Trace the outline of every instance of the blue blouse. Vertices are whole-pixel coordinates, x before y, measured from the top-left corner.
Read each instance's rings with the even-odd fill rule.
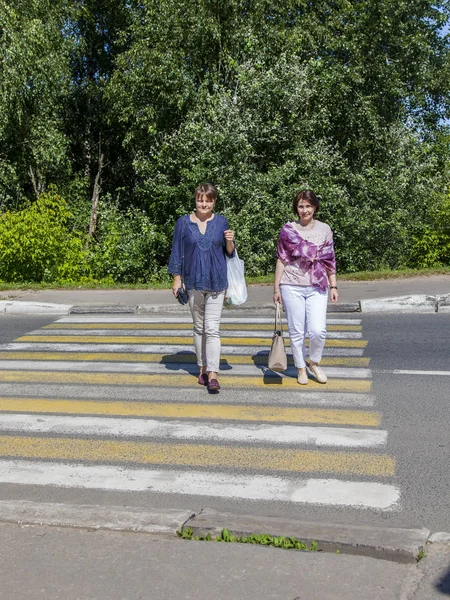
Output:
[[[204,234],[201,233],[197,224],[192,222],[189,215],[184,215],[178,219],[175,226],[171,253],[168,268],[169,275],[182,275],[186,289],[192,289],[219,292],[228,288],[226,256],[234,256],[234,250],[230,255],[226,249],[226,240],[223,232],[229,229],[227,218],[215,213],[213,219],[206,222],[206,230]]]

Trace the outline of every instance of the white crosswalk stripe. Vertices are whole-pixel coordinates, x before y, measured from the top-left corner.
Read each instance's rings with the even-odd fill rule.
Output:
[[[300,402],[298,397],[285,394],[284,390],[252,390],[240,389],[239,394],[238,405],[300,406],[310,407],[368,409],[374,407],[377,400],[373,394],[353,393],[345,393],[309,392],[303,395]],[[22,383],[19,388],[23,397],[50,398],[58,398],[61,394],[61,384],[47,384],[43,386],[37,386],[33,384]],[[204,389],[199,387],[178,388],[177,402],[192,402],[204,404],[211,404],[211,397],[204,394]],[[76,399],[92,399],[94,395],[91,388],[85,385],[64,384],[64,392],[66,397]],[[119,399],[117,387],[103,385],[95,388],[95,400],[112,400]],[[145,402],[149,400],[149,392],[147,388],[127,387],[126,392],[127,400],[132,401]],[[152,393],[152,399],[157,402],[172,402],[175,394],[171,388],[159,388]],[[0,382],[0,399],[16,396],[18,391],[17,384],[5,383]],[[225,388],[222,394],[214,396],[214,405],[233,403],[237,401],[234,395],[231,399]]]
[[[88,343],[90,344],[81,344],[74,341],[69,343],[56,342],[46,343],[37,342],[33,343],[19,342],[0,344],[0,351],[56,351],[97,352],[103,352],[118,353],[122,352],[149,353],[162,353],[173,354],[193,351],[193,344],[188,345],[166,344],[104,344]],[[268,356],[269,350],[260,346],[253,346],[249,345],[241,346],[231,346],[226,344],[222,344],[222,354],[251,355],[258,354],[262,356]],[[337,348],[325,348],[323,356],[363,356],[364,352],[364,348],[342,347]],[[268,340],[268,346],[271,340]]]
[[[79,362],[71,361],[50,361],[42,362],[30,360],[17,360],[13,361],[4,360],[0,362],[0,369],[34,370],[51,371],[72,371],[109,372],[152,373],[167,373],[168,369],[173,372],[181,371],[193,374],[198,374],[198,368],[195,364],[179,362],[163,363],[143,363],[123,362],[105,363],[90,361]],[[327,372],[330,377],[364,379],[371,378],[371,369],[359,368],[350,368],[328,367]],[[227,372],[234,375],[255,376],[262,374],[275,374],[266,367],[259,367],[255,365],[235,365],[222,368],[221,374],[225,376]],[[297,371],[295,367],[289,367],[285,372],[276,374],[277,377],[294,377]]]
[[[131,338],[136,337],[148,337],[161,336],[161,330],[144,329],[114,330],[97,328],[99,329],[90,329],[88,335],[93,336],[98,336],[125,335]],[[40,336],[65,336],[70,335],[75,337],[80,336],[87,336],[86,330],[61,329],[50,329],[32,331],[27,335]],[[250,330],[234,331],[227,330],[222,332],[223,336],[234,338],[265,338],[270,341],[272,335],[272,331],[254,331]],[[362,332],[347,332],[333,331],[328,334],[328,339],[362,339]],[[171,330],[164,331],[164,337],[185,337],[191,340],[192,336],[192,332],[188,330]]]
[[[247,423],[243,425],[227,426],[221,423],[210,423],[174,421],[166,422],[147,419],[108,418],[85,416],[79,417],[20,414],[5,414],[0,421],[0,432],[49,433],[61,435],[84,435],[123,437],[151,437],[161,439],[177,439],[248,443],[271,443],[276,445],[299,444],[307,444],[319,447],[324,446],[357,447],[367,448],[385,446],[387,437],[387,432],[378,430],[347,428],[309,427],[282,425],[255,425]]]
[[[153,317],[145,315],[136,316],[134,315],[123,315],[119,316],[111,315],[90,315],[78,316],[73,315],[58,319],[57,323],[77,324],[92,323],[100,324],[103,323],[115,323],[119,324],[128,323],[153,323],[158,324],[162,322],[161,317]],[[221,317],[221,324],[230,324],[238,326],[241,324],[262,324],[273,325],[274,321],[273,317],[246,317],[235,316],[231,317]],[[361,325],[361,319],[354,318],[350,319],[340,318],[335,319],[327,317],[327,325]],[[170,317],[165,315],[163,321],[165,324],[191,324],[192,322],[190,315],[175,317]],[[286,318],[281,319],[286,325]]]
[[[0,481],[7,483],[15,483],[40,486],[49,485],[76,488],[131,491],[150,491],[163,493],[249,500],[257,500],[315,504],[388,510],[397,505],[400,493],[396,487],[374,482],[345,481],[333,479],[306,479],[302,480],[279,477],[254,475],[230,477],[227,473],[198,472],[188,472],[181,470],[129,469],[111,466],[88,466],[78,463],[67,465],[56,463],[32,463],[20,460],[0,461]]]

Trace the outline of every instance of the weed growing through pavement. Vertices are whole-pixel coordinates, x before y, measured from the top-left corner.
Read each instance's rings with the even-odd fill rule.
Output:
[[[202,541],[210,541],[234,543],[254,544],[258,545],[269,546],[286,549],[290,549],[313,552],[318,550],[318,545],[316,541],[312,541],[310,547],[303,542],[293,537],[277,536],[272,536],[268,534],[253,534],[247,537],[234,536],[227,528],[222,529],[220,535],[213,538],[208,534],[205,536],[194,536],[194,532],[192,528],[188,527],[177,531],[177,535],[183,539]]]
[[[416,561],[418,562],[423,559],[426,555],[425,550],[422,548],[418,553],[416,557]]]

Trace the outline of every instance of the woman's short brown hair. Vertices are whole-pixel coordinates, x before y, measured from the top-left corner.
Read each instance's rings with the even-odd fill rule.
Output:
[[[309,202],[315,209],[315,215],[318,211],[320,206],[320,200],[312,190],[302,190],[297,193],[294,198],[292,207],[293,209],[293,213],[298,217],[298,204],[304,200]]]
[[[200,196],[206,195],[208,199],[212,200],[216,200],[218,193],[216,188],[213,184],[209,183],[202,183],[196,188],[195,193],[195,197],[196,201]]]

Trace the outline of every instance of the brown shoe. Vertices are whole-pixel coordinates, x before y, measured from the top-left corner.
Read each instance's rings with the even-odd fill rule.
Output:
[[[208,384],[208,377],[207,373],[200,373],[199,377],[198,378],[198,384],[203,386],[207,386]]]
[[[217,392],[219,391],[221,386],[220,385],[217,379],[210,379],[212,380],[208,381],[207,386],[209,392]]]

